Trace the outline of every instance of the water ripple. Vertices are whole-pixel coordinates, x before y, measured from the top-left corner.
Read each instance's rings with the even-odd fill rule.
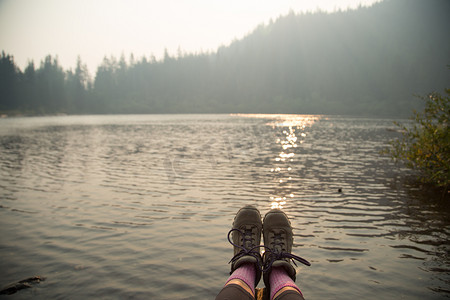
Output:
[[[81,298],[100,298],[114,295],[118,298],[208,299],[215,297],[227,277],[232,250],[225,238],[237,209],[246,204],[256,205],[263,215],[273,207],[280,207],[288,214],[294,229],[294,252],[310,260],[314,264],[311,268],[297,267],[302,290],[308,298],[346,299],[352,297],[368,299],[391,298],[398,294],[410,299],[437,299],[447,296],[450,284],[449,271],[450,230],[447,205],[429,200],[433,195],[424,193],[404,179],[409,172],[393,164],[388,158],[380,157],[379,152],[396,133],[385,129],[392,127],[392,120],[318,116],[280,115],[200,115],[161,116],[85,116],[29,118],[0,120],[3,129],[0,135],[0,223],[3,237],[0,241],[2,285],[38,273],[50,278],[33,291],[36,298],[64,298],[75,293]]]

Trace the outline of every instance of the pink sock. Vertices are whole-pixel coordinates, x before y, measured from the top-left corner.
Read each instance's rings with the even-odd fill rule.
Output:
[[[234,279],[239,279],[246,283],[250,288],[252,291],[254,295],[255,291],[255,280],[256,274],[255,267],[252,263],[247,263],[242,265],[232,273],[230,277],[228,278],[227,283],[231,280]]]
[[[271,295],[270,294],[270,299],[273,299],[274,296],[278,291],[287,286],[292,287],[296,289],[302,294],[300,290],[295,284],[293,280],[289,277],[283,267],[274,267],[271,272],[270,275],[269,279]]]

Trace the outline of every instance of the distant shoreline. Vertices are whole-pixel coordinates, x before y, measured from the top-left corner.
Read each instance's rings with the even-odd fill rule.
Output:
[[[402,119],[407,120],[409,117],[406,115],[386,115],[364,114],[353,115],[337,114],[321,114],[299,113],[243,113],[239,112],[227,113],[218,112],[204,113],[195,112],[187,113],[186,112],[180,113],[96,113],[74,114],[63,113],[41,114],[32,114],[18,113],[12,114],[4,113],[0,112],[0,119],[26,118],[39,117],[59,117],[86,116],[122,116],[130,116],[134,115],[138,116],[153,115],[228,115],[232,116],[247,115],[293,115],[304,116],[308,115],[315,116],[327,116],[349,118],[363,118],[386,119]]]

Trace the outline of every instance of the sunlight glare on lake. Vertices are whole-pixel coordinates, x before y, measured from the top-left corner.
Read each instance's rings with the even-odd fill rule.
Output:
[[[285,138],[276,138],[275,143],[281,145],[281,150],[278,155],[274,160],[275,167],[271,168],[270,171],[274,176],[274,180],[280,187],[274,191],[275,195],[270,196],[271,205],[271,209],[277,208],[282,209],[287,204],[287,200],[294,198],[292,179],[291,173],[297,171],[290,166],[294,163],[294,159],[297,149],[307,135],[304,131],[306,128],[311,126],[322,117],[319,115],[308,115],[286,114],[238,114],[236,116],[252,118],[269,119],[269,121],[265,124],[274,128],[275,129],[280,128]]]
[[[291,114],[232,114],[241,117],[255,118],[266,119],[274,119],[266,124],[275,127],[294,127],[298,129],[303,129],[317,121],[321,118],[321,115],[313,115]]]

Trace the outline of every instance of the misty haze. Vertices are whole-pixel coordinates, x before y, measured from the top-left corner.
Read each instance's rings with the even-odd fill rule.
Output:
[[[340,8],[331,11],[297,12],[293,10],[254,27],[243,36],[212,50],[165,50],[161,56],[123,51],[121,55],[106,53],[93,69],[80,53],[73,67],[66,67],[54,52],[21,65],[6,42],[0,58],[0,240],[1,293],[23,298],[212,299],[220,292],[229,276],[233,247],[226,239],[237,211],[246,204],[257,207],[263,215],[275,207],[288,214],[294,233],[292,253],[311,261],[311,266],[295,265],[296,283],[306,299],[440,299],[450,296],[449,210],[447,194],[438,193],[413,180],[416,173],[381,153],[403,134],[394,121],[413,126],[406,118],[424,107],[423,97],[432,92],[443,93],[450,83],[450,0],[386,0],[350,9]],[[206,20],[216,17],[212,11],[204,11]],[[152,43],[152,34],[136,37]],[[262,279],[256,290],[265,288]],[[14,3],[6,0],[0,8]],[[129,2],[130,8],[141,2]]]
[[[450,80],[449,63],[450,43],[447,32],[450,27],[448,0],[434,0],[429,2],[396,0],[384,2],[355,10],[332,13],[297,14],[291,13],[259,27],[242,39],[220,48],[212,53],[184,53],[170,54],[166,51],[163,58],[126,56],[117,57],[105,56],[92,78],[80,57],[74,69],[64,70],[59,64],[57,57],[47,56],[39,63],[31,61],[22,71],[14,63],[13,54],[3,53],[1,59],[0,110],[7,114],[45,114],[66,113],[70,114],[141,113],[279,113],[408,116],[412,109],[420,108],[421,102],[414,96],[436,91],[442,92]]]

